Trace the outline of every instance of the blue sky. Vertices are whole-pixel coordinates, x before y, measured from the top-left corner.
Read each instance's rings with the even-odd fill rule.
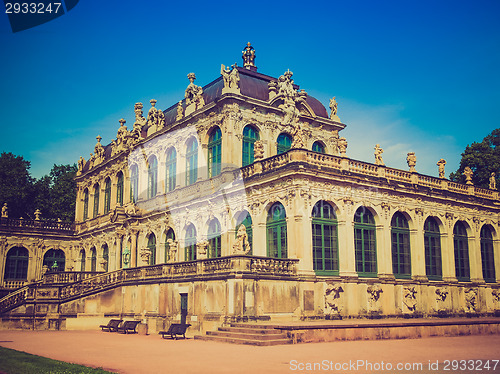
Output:
[[[385,165],[406,169],[406,153],[413,150],[417,156],[417,172],[437,176],[437,160],[446,158],[446,175],[458,168],[461,155],[467,144],[478,141],[499,126],[497,115],[500,99],[500,1],[400,0],[396,1],[236,2],[95,1],[80,0],[79,4],[66,15],[40,26],[12,34],[6,14],[0,15],[0,41],[3,53],[0,62],[1,125],[0,150],[20,155],[31,162],[31,175],[38,177],[48,174],[53,164],[75,163],[81,154],[87,159],[96,142],[95,138],[99,133],[107,144],[114,138],[122,116],[130,127],[134,120],[133,103],[143,102],[148,111],[150,98],[158,99],[157,107],[165,109],[180,100],[188,83],[187,74],[195,71],[198,85],[205,85],[219,76],[220,64],[242,63],[241,52],[248,40],[256,48],[258,72],[278,77],[288,69],[293,70],[295,83],[328,106],[329,98],[337,96],[339,117],[348,127],[340,133],[349,141],[348,157],[373,162],[373,147],[377,142],[383,147]]]

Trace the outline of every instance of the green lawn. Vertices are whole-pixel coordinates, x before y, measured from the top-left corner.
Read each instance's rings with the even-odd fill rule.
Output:
[[[79,374],[100,374],[111,373],[101,369],[95,369],[83,366],[50,359],[1,347],[0,348],[0,374],[73,374],[71,373]]]

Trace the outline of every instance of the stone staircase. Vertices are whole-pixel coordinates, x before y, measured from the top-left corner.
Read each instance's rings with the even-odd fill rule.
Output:
[[[233,323],[228,327],[219,327],[217,331],[207,331],[205,336],[195,336],[195,339],[230,343],[237,344],[244,344],[262,346],[266,346],[288,344],[292,344],[292,339],[287,337],[287,333],[282,332],[271,325],[260,325],[244,323]]]

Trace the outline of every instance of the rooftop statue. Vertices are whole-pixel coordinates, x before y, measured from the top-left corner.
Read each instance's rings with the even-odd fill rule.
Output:
[[[232,69],[227,68],[221,63],[221,74],[223,78],[224,82],[224,86],[222,92],[223,94],[229,92],[240,93],[239,86],[240,78],[238,70],[236,64],[232,65]]]
[[[190,82],[188,86],[185,91],[186,107],[185,115],[188,115],[198,109],[202,108],[205,104],[203,96],[203,91],[202,87],[194,84],[194,80],[196,79],[195,73],[189,73],[187,76]]]
[[[378,165],[383,166],[386,164],[384,164],[382,156],[383,150],[378,143],[377,145],[376,143],[374,150],[375,160],[375,164]]]
[[[466,178],[466,184],[469,185],[473,185],[472,179],[473,173],[472,169],[468,166],[466,167],[465,168],[463,174]]]
[[[242,52],[242,56],[244,64],[243,66],[247,69],[251,70],[256,71],[257,69],[254,62],[256,57],[255,51],[256,50],[252,47],[250,42],[248,42],[246,47],[245,48]]]
[[[493,190],[496,190],[496,182],[495,175],[497,175],[493,172],[492,172],[489,179],[489,188]]]
[[[412,172],[416,172],[415,166],[416,166],[417,159],[415,154],[414,152],[411,152],[407,153],[407,163],[410,169],[409,171]]]
[[[438,166],[439,178],[445,178],[445,169],[446,161],[444,159],[440,159],[437,163]]]

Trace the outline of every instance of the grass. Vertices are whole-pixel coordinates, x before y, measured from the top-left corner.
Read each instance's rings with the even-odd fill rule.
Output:
[[[0,347],[0,374],[74,374],[104,374],[109,372],[99,368],[97,369],[50,359],[2,347]]]

